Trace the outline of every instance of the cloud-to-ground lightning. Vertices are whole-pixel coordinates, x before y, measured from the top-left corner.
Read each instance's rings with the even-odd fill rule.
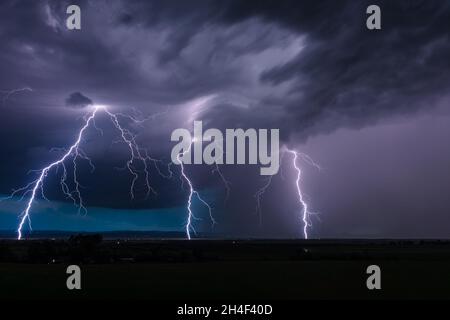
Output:
[[[272,182],[273,176],[273,175],[267,177],[265,182],[263,186],[257,191],[255,195],[256,201],[256,212],[258,215],[260,220],[260,224],[261,226],[263,222],[262,219],[262,212],[261,199],[262,197],[270,186]]]
[[[103,130],[96,125],[96,118],[100,113],[109,118],[112,125],[118,132],[119,142],[125,144],[129,152],[129,157],[123,169],[127,170],[131,176],[130,196],[133,200],[135,196],[136,184],[143,179],[147,197],[150,193],[157,194],[150,183],[150,171],[149,162],[153,164],[158,173],[165,178],[171,178],[173,174],[169,163],[167,167],[168,174],[164,174],[160,169],[162,161],[151,157],[147,149],[140,147],[136,141],[137,137],[135,133],[124,127],[123,120],[138,125],[152,118],[141,119],[125,114],[112,112],[105,106],[93,105],[93,111],[83,118],[83,124],[74,143],[68,149],[54,148],[50,151],[62,153],[59,158],[42,169],[32,171],[37,173],[37,178],[23,187],[13,191],[9,199],[19,194],[22,201],[28,196],[25,209],[20,214],[20,221],[17,229],[18,239],[22,239],[24,226],[27,221],[31,230],[31,214],[33,206],[39,197],[46,200],[44,188],[48,174],[54,169],[62,171],[59,182],[63,194],[78,207],[78,212],[87,213],[81,192],[81,185],[78,176],[78,161],[86,161],[92,171],[96,168],[81,146],[86,131],[91,127],[103,135]],[[189,148],[178,154],[177,159],[180,165],[180,179],[188,184],[189,192],[186,206],[187,214],[185,229],[187,238],[191,240],[191,232],[195,232],[194,221],[199,219],[194,212],[193,203],[196,199],[207,209],[213,226],[217,223],[212,213],[212,207],[203,198],[195,187],[181,158],[190,153],[195,140],[192,140]],[[285,148],[281,151],[283,155],[287,153],[292,155],[292,164],[297,174],[295,183],[299,202],[302,208],[301,217],[303,224],[303,237],[308,240],[308,229],[310,225],[310,210],[301,188],[302,171],[298,163],[299,159],[316,168],[321,169],[308,155]],[[255,196],[257,200],[257,211],[262,219],[261,199],[270,186],[274,176],[270,176]],[[222,173],[217,162],[213,171],[217,173],[223,182],[227,192],[227,200],[230,192],[230,184]],[[69,159],[71,171],[70,176],[68,164]]]
[[[292,161],[293,166],[297,173],[296,182],[296,186],[298,197],[299,202],[302,207],[301,216],[303,223],[303,234],[305,239],[308,239],[308,227],[311,227],[310,216],[311,212],[310,212],[308,204],[305,199],[301,187],[301,183],[302,171],[298,164],[298,159],[299,157],[305,162],[311,165],[320,170],[322,168],[312,160],[312,158],[305,154],[298,152],[294,150],[287,149],[287,152],[293,156]]]
[[[48,173],[52,168],[57,166],[61,164],[74,152],[74,162],[77,157],[78,153],[78,148],[80,144],[83,134],[88,127],[94,117],[99,109],[95,108],[94,112],[89,117],[79,133],[76,141],[66,153],[58,160],[52,163],[43,169],[42,169],[38,179],[33,182],[33,185],[30,198],[28,201],[26,208],[21,215],[22,216],[17,231],[19,241],[22,237],[22,229],[24,224],[26,220],[30,218],[30,211],[32,207],[33,202],[35,201],[36,193],[39,188],[43,194],[43,188],[44,180]],[[75,174],[75,178],[76,190],[78,196],[80,195],[79,190],[79,186],[77,182],[76,175],[76,169],[74,169]],[[79,203],[81,207],[84,207],[80,196],[80,202]],[[70,194],[67,190],[63,189],[65,194]],[[66,173],[65,165],[64,167],[64,172]],[[66,186],[65,182],[61,183]],[[66,177],[66,174],[63,175]]]
[[[301,207],[301,215],[300,217],[303,224],[303,228],[302,232],[305,239],[309,239],[308,229],[311,225],[310,216],[312,213],[309,208],[309,206],[302,191],[301,184],[302,174],[302,170],[299,166],[298,161],[299,159],[308,164],[321,171],[321,168],[311,157],[306,154],[298,152],[294,150],[289,149],[285,147],[282,152],[282,156],[286,153],[292,154],[292,165],[296,173],[296,178],[295,182],[296,188],[296,192],[298,196],[298,200]],[[262,220],[262,215],[261,198],[266,192],[270,186],[272,181],[273,176],[269,176],[263,186],[259,189],[255,195],[257,203],[256,210]]]
[[[177,155],[177,159],[180,165],[181,176],[187,183],[189,188],[189,192],[187,204],[187,210],[188,214],[186,223],[185,228],[188,239],[191,240],[191,229],[195,234],[195,229],[193,225],[193,220],[199,219],[194,213],[192,207],[193,199],[194,195],[208,210],[209,216],[213,226],[217,223],[212,214],[212,209],[210,205],[200,196],[199,192],[195,189],[191,180],[188,176],[186,172],[184,164],[181,158],[190,153],[191,151],[192,145],[195,141],[192,141],[188,149],[185,150]]]
[[[218,174],[221,180],[222,181],[226,191],[225,201],[223,202],[227,202],[230,196],[231,188],[231,182],[226,179],[218,164],[216,163],[215,162],[215,167],[212,171],[213,174],[216,173]]]
[[[44,168],[38,171],[38,178],[28,184],[24,187],[14,190],[9,199],[20,193],[23,200],[29,193],[30,195],[25,208],[20,215],[20,222],[17,230],[18,240],[22,239],[23,233],[23,226],[27,220],[31,227],[30,217],[31,211],[38,195],[41,195],[43,199],[47,199],[44,193],[44,183],[47,176],[52,169],[61,167],[63,171],[60,181],[62,192],[76,204],[80,211],[87,212],[83,202],[77,172],[77,160],[87,160],[92,169],[96,169],[91,160],[80,147],[84,135],[87,129],[92,125],[95,129],[99,130],[95,123],[95,119],[99,113],[104,113],[109,117],[114,127],[118,130],[121,140],[129,148],[130,157],[127,161],[125,167],[133,177],[131,182],[130,193],[131,197],[134,198],[134,192],[139,176],[140,171],[144,173],[145,186],[147,190],[147,195],[151,192],[156,193],[150,184],[150,175],[148,166],[148,162],[152,161],[157,167],[156,160],[150,157],[146,149],[140,148],[136,141],[136,136],[130,131],[122,126],[118,118],[123,114],[115,114],[108,110],[106,106],[95,105],[93,110],[88,116],[84,118],[84,124],[78,133],[77,139],[69,149],[63,151],[63,155],[61,157]],[[68,177],[67,169],[65,161],[72,158],[73,168],[73,182],[75,187],[71,190],[67,181]],[[136,162],[140,162],[143,167],[142,171],[136,168]]]

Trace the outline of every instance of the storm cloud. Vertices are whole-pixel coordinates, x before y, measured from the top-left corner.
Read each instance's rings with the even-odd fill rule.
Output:
[[[130,177],[119,169],[127,159],[126,146],[115,143],[117,133],[105,117],[95,122],[103,131],[88,131],[82,149],[92,157],[98,169],[91,175],[87,164],[80,165],[88,206],[126,210],[154,210],[172,208],[180,214],[174,221],[183,220],[186,196],[177,179],[166,179],[158,174],[170,160],[170,132],[179,127],[191,129],[193,120],[202,120],[205,128],[279,128],[283,144],[308,152],[325,166],[324,174],[306,166],[303,186],[321,221],[315,221],[317,236],[434,236],[433,230],[421,231],[412,223],[402,228],[403,217],[418,222],[426,215],[422,203],[434,203],[435,226],[440,226],[439,236],[450,235],[450,230],[440,227],[447,223],[448,202],[442,193],[411,190],[410,185],[423,180],[429,190],[436,190],[432,177],[439,181],[439,190],[450,190],[450,174],[445,164],[450,152],[442,143],[448,131],[450,108],[450,4],[444,1],[423,0],[375,1],[382,11],[382,29],[371,31],[366,28],[366,9],[373,1],[224,0],[80,1],[23,1],[5,0],[0,5],[0,93],[27,86],[33,89],[33,95],[17,93],[2,111],[0,132],[4,156],[0,160],[0,193],[7,194],[11,189],[29,183],[28,170],[42,167],[58,155],[54,148],[64,148],[74,141],[88,104],[102,104],[118,112],[150,120],[140,124],[128,123],[139,144],[147,148],[153,157],[164,160],[151,168],[152,182],[159,196],[147,198],[141,194],[132,202],[128,193]],[[255,212],[255,193],[264,183],[253,166],[224,167],[223,172],[233,187],[230,198],[225,202],[225,188],[219,176],[206,167],[194,166],[189,169],[195,184],[215,205],[215,211],[221,223],[217,230],[225,234],[283,237],[298,236],[298,206],[289,177],[293,175],[290,158],[284,157],[281,172],[264,201],[264,223],[260,227]],[[82,14],[82,30],[72,31],[65,28],[66,9],[69,4],[79,4]],[[48,183],[51,200],[66,202],[56,184]],[[404,171],[390,168],[394,164],[409,169],[410,181]],[[436,159],[422,157],[426,154],[440,154]],[[284,199],[282,210],[277,199]]]
[[[73,108],[85,108],[85,107],[93,104],[93,101],[79,92],[75,92],[71,94],[70,94],[66,100],[66,106]]]

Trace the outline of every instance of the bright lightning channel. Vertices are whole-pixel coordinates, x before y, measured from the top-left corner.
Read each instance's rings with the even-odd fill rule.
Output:
[[[301,216],[303,223],[303,234],[305,239],[308,239],[308,227],[311,226],[310,219],[311,212],[309,211],[309,207],[307,202],[305,201],[304,196],[302,192],[300,184],[301,184],[302,171],[298,165],[298,161],[297,161],[299,157],[308,163],[312,165],[320,170],[320,166],[319,166],[307,155],[298,152],[294,150],[287,149],[287,152],[293,155],[292,163],[297,173],[296,183],[296,187],[299,201],[302,207]]]
[[[292,165],[296,172],[297,173],[295,183],[299,202],[302,208],[301,211],[301,218],[303,225],[303,229],[302,231],[304,239],[309,239],[308,228],[311,226],[310,215],[314,213],[310,211],[309,206],[306,200],[301,188],[302,170],[298,165],[299,159],[308,164],[319,170],[323,170],[311,157],[306,154],[298,152],[294,150],[289,149],[285,147],[282,152],[282,156],[284,153],[288,153],[292,155]],[[257,192],[255,196],[257,200],[257,212],[259,213],[260,219],[262,219],[261,198],[265,193],[270,186],[272,181],[273,176],[270,176],[265,183]]]
[[[191,240],[191,230],[195,233],[195,229],[193,225],[193,220],[199,220],[193,212],[192,207],[193,198],[194,196],[208,209],[209,215],[213,227],[217,223],[212,214],[212,209],[210,205],[202,198],[197,190],[193,186],[193,184],[186,172],[182,158],[186,155],[190,153],[192,146],[195,141],[193,140],[190,145],[188,149],[183,152],[180,152],[177,156],[178,163],[180,164],[181,170],[181,175],[187,183],[189,187],[189,194],[187,204],[187,210],[188,214],[187,221],[185,226],[186,234],[189,240]]]
[[[143,166],[144,177],[147,194],[156,193],[149,183],[150,175],[147,161],[152,161],[155,165],[160,173],[157,163],[159,160],[151,158],[148,154],[147,150],[139,147],[136,141],[136,136],[120,124],[119,117],[124,116],[121,114],[115,114],[109,111],[106,106],[99,105],[95,105],[92,113],[86,118],[83,126],[79,132],[75,143],[57,160],[39,171],[38,178],[28,184],[24,187],[14,190],[9,199],[22,192],[21,200],[28,194],[32,194],[28,200],[26,207],[22,212],[20,216],[20,222],[17,229],[18,239],[22,239],[23,235],[23,226],[27,220],[31,226],[30,214],[34,203],[39,192],[44,199],[46,199],[44,192],[44,183],[49,171],[60,166],[62,167],[63,171],[60,183],[63,193],[77,205],[80,211],[87,212],[82,199],[80,189],[80,185],[77,175],[77,159],[87,160],[93,170],[95,168],[92,162],[80,147],[85,131],[89,128],[91,124],[98,130],[102,131],[95,125],[95,119],[98,113],[102,112],[109,116],[114,127],[119,131],[121,139],[128,147],[130,152],[130,157],[126,163],[125,167],[133,177],[130,189],[130,194],[133,199],[135,196],[134,192],[139,176],[139,171],[135,166],[135,162],[140,162]],[[64,162],[72,156],[73,166],[73,181],[75,186],[74,190],[70,190],[67,180],[67,168]],[[135,120],[129,116],[128,119]],[[170,173],[170,167],[168,167]]]
[[[20,216],[20,221],[17,231],[19,241],[23,236],[22,232],[24,224],[28,221],[31,229],[30,213],[39,191],[43,199],[47,199],[44,193],[44,182],[50,170],[61,166],[63,170],[60,182],[62,192],[76,204],[80,212],[87,213],[81,194],[79,181],[77,175],[77,159],[87,160],[93,171],[95,168],[91,160],[80,147],[85,132],[91,125],[103,134],[103,131],[96,126],[95,119],[99,112],[103,112],[109,116],[113,125],[120,133],[121,141],[129,147],[130,157],[127,161],[125,167],[133,177],[130,188],[130,197],[135,199],[134,193],[139,176],[139,171],[134,167],[135,162],[142,162],[147,196],[151,193],[156,194],[149,181],[150,177],[148,161],[153,162],[157,170],[163,177],[169,178],[173,175],[168,165],[169,176],[164,175],[160,170],[158,164],[160,160],[150,157],[147,150],[142,148],[137,144],[135,135],[120,124],[119,117],[127,118],[138,125],[148,119],[140,120],[128,115],[119,113],[115,114],[109,111],[106,106],[95,105],[92,113],[86,118],[75,142],[60,158],[39,171],[38,178],[21,188],[14,190],[9,199],[22,192],[22,200],[26,195],[31,193],[26,206]],[[198,220],[192,209],[193,200],[195,196],[208,210],[210,219],[213,226],[217,223],[212,214],[212,208],[199,194],[186,172],[184,164],[180,157],[190,152],[194,140],[188,149],[176,156],[181,166],[181,176],[187,183],[189,187],[189,194],[187,204],[188,217],[185,227],[187,238],[191,240],[191,231],[195,232],[192,220]],[[297,173],[296,186],[299,202],[302,207],[301,216],[303,223],[303,237],[308,240],[308,228],[310,224],[310,218],[311,212],[300,187],[302,171],[298,165],[298,158],[320,170],[320,166],[313,161],[308,155],[287,148],[282,152],[288,152],[293,156],[292,163]],[[67,181],[68,177],[65,161],[72,156],[73,168],[73,180],[75,187],[71,192]],[[256,194],[257,202],[257,211],[261,214],[261,198],[270,186],[272,179],[272,175]],[[229,184],[216,164],[215,170],[223,181],[227,190],[227,198],[229,193]],[[16,92],[25,91],[33,91],[27,87],[6,92],[8,97]]]

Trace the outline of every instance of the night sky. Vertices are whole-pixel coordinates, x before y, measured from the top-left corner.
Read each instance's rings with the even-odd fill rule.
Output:
[[[308,154],[324,168],[320,171],[302,162],[303,176],[301,184],[312,211],[310,238],[450,238],[450,3],[443,1],[299,1],[203,0],[119,1],[25,1],[3,0],[0,4],[0,140],[0,194],[5,195],[33,180],[36,174],[28,170],[41,169],[61,155],[61,148],[71,146],[92,104],[107,105],[111,110],[143,118],[154,116],[140,125],[124,122],[137,136],[137,141],[154,157],[162,160],[158,168],[166,175],[172,146],[170,135],[175,128],[192,129],[192,120],[202,120],[205,128],[279,128],[283,145]],[[129,194],[131,176],[119,168],[127,161],[126,146],[117,142],[117,134],[108,119],[100,117],[96,123],[104,132],[90,128],[81,145],[97,167],[92,174],[87,163],[80,163],[79,175],[88,215],[79,215],[70,200],[64,197],[59,188],[60,172],[52,171],[44,182],[49,203],[40,198],[31,212],[34,230],[106,231],[110,230],[183,231],[188,191],[179,178],[179,167],[172,165],[173,179],[165,179],[152,167],[151,182],[158,194],[146,199],[143,186],[139,185],[134,201]],[[255,193],[267,182],[259,173],[259,166],[220,166],[232,186],[228,199],[225,186],[213,167],[198,165],[186,167],[196,188],[211,205],[218,224],[211,230],[207,211],[195,202],[196,230],[216,236],[239,237],[302,238],[302,224],[295,186],[295,173],[287,155],[262,200],[262,219],[257,215]],[[26,198],[0,202],[0,230],[15,230]],[[65,25],[66,9],[71,3],[81,6],[82,26],[81,31],[68,31]],[[382,30],[370,31],[366,28],[366,7],[378,3],[382,13]],[[7,91],[26,87],[31,89],[8,95]]]

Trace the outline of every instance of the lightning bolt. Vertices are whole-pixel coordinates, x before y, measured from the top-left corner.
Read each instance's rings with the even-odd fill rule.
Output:
[[[190,153],[194,141],[192,141],[188,149],[183,152],[180,152],[177,156],[178,163],[180,164],[181,170],[181,176],[187,183],[189,187],[189,194],[187,204],[187,210],[188,214],[187,221],[185,227],[186,234],[189,240],[191,240],[191,229],[195,234],[195,229],[193,225],[193,220],[200,220],[194,214],[192,209],[192,205],[194,196],[208,209],[210,219],[213,227],[217,223],[212,214],[212,209],[210,205],[201,197],[198,191],[194,188],[191,180],[188,176],[186,172],[184,164],[181,158],[185,156],[186,154]]]
[[[20,222],[17,229],[18,239],[22,239],[22,233],[25,222],[28,221],[31,229],[31,222],[30,217],[31,211],[38,195],[47,200],[44,193],[44,182],[50,171],[55,168],[61,168],[63,170],[60,181],[61,189],[64,195],[71,199],[78,208],[79,212],[87,213],[82,197],[77,172],[77,164],[80,159],[88,162],[93,171],[95,168],[91,160],[80,147],[84,134],[91,125],[102,133],[95,123],[95,119],[99,113],[104,113],[109,117],[113,125],[118,130],[122,142],[129,148],[130,157],[126,163],[125,168],[133,176],[130,188],[131,199],[135,197],[135,193],[136,184],[140,176],[140,172],[143,172],[147,196],[151,193],[157,194],[150,184],[150,174],[148,164],[149,161],[153,162],[161,174],[157,164],[159,160],[151,158],[148,154],[147,150],[140,147],[136,141],[136,135],[121,125],[119,118],[125,116],[122,114],[115,114],[109,111],[105,106],[95,105],[92,113],[88,116],[84,118],[84,124],[78,133],[77,139],[68,150],[59,149],[64,152],[61,157],[44,168],[40,170],[33,170],[38,172],[38,178],[28,184],[24,187],[14,190],[7,200],[21,193],[21,201],[29,194],[30,194],[26,207],[20,214]],[[75,186],[73,190],[70,189],[68,182],[68,170],[65,162],[72,157],[73,171],[73,182]],[[144,168],[139,171],[136,167],[138,161]],[[168,170],[171,176],[170,166],[168,166]],[[129,119],[134,121],[134,118],[128,117]],[[60,151],[53,148],[53,151]]]
[[[213,175],[215,173],[217,173],[223,184],[225,188],[226,192],[226,194],[224,202],[226,203],[228,200],[230,195],[231,189],[231,182],[226,179],[219,166],[216,162],[215,164],[215,168],[212,171]]]
[[[28,92],[32,92],[33,91],[31,88],[27,87],[22,87],[24,88],[20,88],[11,90],[0,90],[0,94],[1,92],[3,95],[2,100],[2,104],[5,105],[6,101],[13,95],[18,93],[28,91]]]
[[[301,216],[303,223],[303,234],[305,239],[308,239],[308,229],[311,225],[310,219],[310,215],[313,213],[309,211],[309,204],[305,201],[303,193],[301,189],[301,183],[302,171],[298,165],[298,158],[302,159],[305,162],[313,166],[319,170],[322,168],[312,160],[312,158],[305,154],[298,152],[294,150],[287,149],[287,152],[293,155],[292,162],[293,166],[297,173],[296,186],[298,197],[299,202],[302,207]]]
[[[255,195],[256,201],[256,211],[259,217],[260,221],[260,222],[261,227],[263,222],[262,219],[262,208],[261,203],[262,197],[270,186],[272,182],[273,176],[273,175],[267,177],[266,180],[263,186],[257,191]]]
[[[64,163],[65,160],[73,153],[75,154],[74,159],[74,163],[77,156],[79,154],[78,150],[83,134],[89,126],[92,120],[98,112],[99,108],[95,108],[94,112],[89,116],[85,124],[79,132],[78,137],[76,141],[64,155],[58,160],[52,163],[43,169],[41,171],[38,179],[29,184],[24,188],[18,190],[21,191],[26,190],[27,187],[32,186],[31,192],[31,196],[29,199],[25,210],[22,212],[20,222],[17,231],[19,240],[22,239],[22,229],[25,221],[30,219],[30,212],[33,204],[35,200],[37,191],[40,190],[42,195],[44,192],[43,188],[44,180],[48,173],[52,168]],[[63,177],[61,181],[63,192],[68,195],[76,202],[72,195],[68,190],[68,186],[65,182],[67,177],[67,173],[65,165],[63,165],[64,172]],[[74,179],[76,186],[76,191],[79,195],[78,181],[76,177],[76,169],[74,169],[75,175]],[[80,200],[80,207],[84,208],[83,205],[82,200]],[[13,194],[17,193],[16,190]]]
[[[41,170],[33,170],[39,174],[36,179],[21,188],[14,190],[7,200],[21,193],[21,200],[30,195],[25,208],[20,215],[20,221],[17,229],[18,239],[22,239],[24,225],[27,221],[31,230],[31,222],[30,215],[34,204],[39,195],[47,201],[44,190],[45,180],[51,170],[62,168],[60,183],[62,193],[78,207],[78,212],[88,213],[81,195],[81,185],[78,178],[77,165],[80,160],[86,161],[94,172],[95,168],[93,163],[80,146],[85,133],[91,126],[102,134],[102,130],[98,128],[95,121],[98,114],[102,113],[109,117],[112,124],[118,132],[120,137],[120,142],[127,146],[130,156],[123,169],[127,170],[132,177],[130,192],[131,199],[135,198],[136,185],[142,173],[147,197],[152,193],[157,194],[150,184],[149,162],[152,162],[160,175],[170,179],[173,175],[169,162],[167,166],[167,175],[162,172],[159,167],[162,161],[151,157],[146,149],[140,147],[137,142],[135,134],[122,126],[120,118],[125,118],[138,125],[154,117],[142,120],[122,113],[114,113],[108,110],[106,106],[94,105],[93,112],[84,118],[84,124],[78,133],[76,141],[67,149],[51,149],[63,153],[61,157]],[[189,192],[186,209],[188,214],[185,227],[187,238],[191,240],[191,231],[196,232],[192,221],[200,219],[194,214],[192,206],[195,198],[207,208],[211,222],[213,227],[217,223],[212,214],[212,208],[201,196],[194,186],[180,157],[190,153],[194,141],[192,141],[188,150],[178,154],[177,159],[180,165],[180,178],[188,184]],[[320,166],[313,161],[308,155],[287,148],[282,152],[291,154],[293,167],[297,171],[296,186],[299,202],[302,208],[301,217],[303,224],[303,237],[308,240],[308,228],[311,224],[309,207],[301,190],[302,171],[297,163],[299,159],[320,170]],[[257,211],[261,214],[261,199],[270,186],[273,176],[270,176],[262,188],[256,193],[257,203]],[[68,169],[66,163],[68,159],[72,160],[72,172],[74,188],[69,188],[68,175]],[[227,190],[227,199],[230,190],[229,183],[225,178],[217,164],[212,172],[217,172],[224,183]],[[7,92],[7,97],[19,91],[33,91],[28,88],[23,88]],[[137,169],[138,162],[143,168]]]
[[[301,184],[302,174],[302,170],[299,165],[298,162],[299,159],[311,166],[319,170],[323,170],[309,155],[292,150],[285,147],[282,152],[282,158],[285,153],[288,153],[292,155],[292,165],[297,174],[295,182],[298,199],[301,209],[300,217],[302,221],[303,225],[303,236],[305,240],[309,238],[308,232],[308,228],[311,226],[310,215],[315,213],[310,211],[309,206],[302,191]],[[257,191],[255,195],[257,203],[256,208],[257,212],[260,217],[260,221],[262,224],[262,212],[261,201],[262,197],[268,189],[272,182],[273,176],[269,176],[263,186]]]
[[[149,179],[150,175],[147,160],[154,161],[151,157],[149,157],[146,151],[139,147],[136,141],[136,136],[128,130],[121,126],[117,115],[110,112],[104,108],[103,110],[109,115],[111,119],[113,124],[120,133],[123,142],[128,146],[130,153],[130,157],[126,164],[124,169],[128,170],[133,177],[131,184],[130,191],[130,195],[133,200],[135,197],[135,193],[134,193],[137,180],[139,179],[139,173],[133,164],[136,162],[141,162],[144,167],[143,169],[145,177],[145,185],[147,190],[146,194],[147,198],[150,194],[150,193],[157,194],[155,190],[151,187]]]

